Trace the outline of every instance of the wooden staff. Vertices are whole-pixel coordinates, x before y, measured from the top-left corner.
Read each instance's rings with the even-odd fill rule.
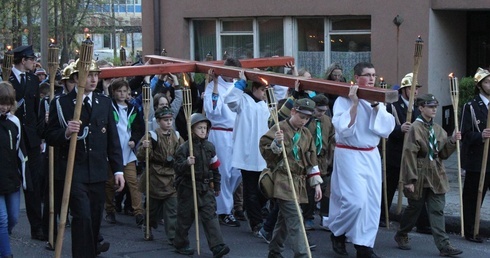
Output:
[[[55,218],[54,205],[54,148],[49,145],[48,152],[49,168],[48,172],[49,182],[48,184],[49,188],[49,235],[48,239],[50,247],[53,248],[54,246],[54,222]],[[58,57],[59,49],[54,43],[54,39],[49,46],[48,51],[48,60],[49,78],[50,88],[49,102],[50,104],[54,97],[54,85],[56,72],[59,65]],[[49,110],[46,111],[49,112]]]
[[[389,215],[389,206],[387,198],[387,177],[386,172],[387,174],[386,154],[386,138],[382,138],[382,149],[383,169],[383,197],[384,201],[385,217],[386,228],[388,229],[390,228]],[[382,79],[384,78],[380,78],[380,85],[379,83],[380,88],[387,89],[387,83]]]
[[[409,100],[409,104],[407,108],[407,112],[406,121],[411,123],[412,117],[412,111],[414,104],[415,92],[418,81],[418,72],[420,65],[422,54],[423,41],[419,35],[415,43],[413,76],[412,79],[411,90]],[[400,169],[398,189],[398,193],[397,214],[400,214],[402,209],[403,190],[404,184],[403,186],[402,173],[403,169]],[[408,134],[405,134],[404,139],[404,147],[408,138]],[[403,166],[404,158],[402,153],[401,168],[405,167]]]
[[[285,166],[287,171],[289,184],[292,190],[295,206],[300,223],[300,229],[303,236],[306,244],[306,248],[308,256],[310,258],[312,257],[306,232],[304,225],[303,218],[299,204],[293,180],[292,175],[289,164],[286,150],[283,143],[282,153]],[[278,131],[282,130],[279,125],[278,113],[277,106],[277,102],[272,87],[267,87],[267,97],[270,113],[273,118]],[[263,80],[266,84],[267,86],[267,81]]]
[[[459,131],[458,122],[459,94],[458,78],[454,76],[452,72],[449,76],[450,78],[450,92],[454,113],[454,117],[455,131],[457,132]],[[460,216],[461,232],[461,236],[464,237],[464,225],[463,202],[462,183],[461,170],[460,147],[460,142],[458,139],[456,142],[457,155],[458,173],[459,196],[460,206]]]
[[[12,51],[11,46],[7,46],[7,50],[4,54],[4,57],[2,65],[2,75],[3,81],[8,81],[12,68],[13,63],[13,59],[14,55]]]
[[[490,138],[486,138],[484,144],[483,156],[482,161],[480,178],[478,190],[475,219],[473,238],[477,238],[478,234],[479,234],[480,222],[481,211],[482,195],[487,165],[488,157],[490,142]],[[486,128],[490,128],[490,110],[487,115],[487,121]]]
[[[187,81],[185,73],[183,75],[185,87],[183,89],[183,108],[185,116],[187,122],[187,126],[189,149],[189,156],[193,156],[193,146],[191,126],[192,102],[191,90]],[[197,252],[200,256],[200,244],[199,231],[198,216],[197,193],[196,188],[195,169],[194,165],[191,165],[191,177],[193,193],[194,207],[195,226],[196,232],[196,238]]]
[[[77,133],[72,133],[70,137],[70,141],[67,165],[65,179],[60,218],[60,222],[58,228],[58,233],[55,248],[55,257],[57,258],[61,257],[62,248],[67,215],[70,195],[76,149],[77,141]],[[74,114],[72,120],[75,121],[79,121],[81,112],[87,78],[93,55],[93,43],[88,36],[87,39],[82,42],[80,50],[80,57],[77,63],[79,83],[77,85],[77,93]]]
[[[149,165],[149,148],[145,148],[145,180],[146,180],[145,184],[146,206],[146,220],[145,224],[146,226],[144,234],[144,239],[148,241],[152,240],[150,225],[150,204],[149,183],[150,179],[149,174],[150,174]],[[145,84],[142,88],[142,96],[144,113],[145,127],[145,141],[149,141],[149,128],[150,124],[149,118],[150,108],[150,88],[148,84]]]

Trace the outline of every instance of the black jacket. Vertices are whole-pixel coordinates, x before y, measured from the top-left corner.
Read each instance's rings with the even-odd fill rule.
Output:
[[[386,144],[386,159],[387,166],[396,167],[400,167],[401,163],[402,154],[404,139],[405,134],[401,130],[401,125],[406,122],[407,114],[408,110],[407,106],[403,100],[401,96],[399,96],[398,101],[391,104],[386,104],[387,111],[395,116],[395,128],[389,136],[388,140]],[[412,113],[411,123],[415,120],[420,114],[418,107],[414,106]]]
[[[478,94],[470,101],[464,104],[461,116],[461,122],[460,130],[462,134],[462,141],[461,154],[462,168],[469,172],[481,172],[481,168],[483,156],[484,143],[481,132],[486,128],[488,109]],[[490,164],[487,163],[490,159],[490,154],[487,162],[486,172],[490,173]]]
[[[89,131],[86,138],[77,140],[73,177],[73,181],[84,183],[93,183],[106,181],[108,177],[107,172],[110,168],[112,172],[122,172],[123,168],[122,153],[113,112],[111,100],[107,97],[94,92],[92,98],[92,110],[90,114],[83,106],[80,118],[83,124],[79,134],[81,136],[85,127],[87,127]],[[69,150],[69,144],[70,140],[65,137],[66,126],[63,121],[69,121],[73,118],[77,92],[74,90],[69,93],[54,100],[50,107],[50,113],[46,135],[46,142],[50,145],[59,148],[59,155],[55,163],[58,168],[55,171],[55,179],[60,180],[64,180]],[[61,109],[62,118],[58,113],[58,105]]]
[[[9,81],[12,85],[16,91],[16,101],[18,102],[24,99],[24,104],[19,107],[15,113],[15,114],[19,119],[22,126],[22,130],[24,131],[26,139],[25,143],[27,148],[31,148],[40,146],[41,142],[41,138],[38,136],[37,131],[38,107],[39,107],[39,81],[37,77],[33,74],[29,72],[26,73],[26,83],[25,87],[21,87],[20,83],[12,72],[9,78]]]

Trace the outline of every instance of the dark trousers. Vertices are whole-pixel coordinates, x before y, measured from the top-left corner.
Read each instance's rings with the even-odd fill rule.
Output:
[[[269,200],[270,206],[270,210],[268,215],[264,223],[263,227],[266,232],[271,232],[274,230],[275,224],[276,224],[279,211],[279,208],[276,202],[276,199],[271,199]]]
[[[386,178],[387,180],[387,189],[388,211],[393,201],[394,195],[397,190],[398,186],[399,180],[400,167],[392,166],[387,166]],[[416,228],[423,228],[430,227],[430,223],[425,205],[423,205],[422,209],[416,223]],[[384,198],[384,194],[382,194],[381,211],[380,221],[385,221],[386,215],[385,216]]]
[[[71,233],[72,241],[72,257],[77,258],[92,258],[96,257],[96,248],[98,244],[99,234],[105,199],[105,182],[91,183],[86,183],[72,182],[70,200],[70,210],[72,217],[73,215]]]
[[[42,230],[42,207],[43,185],[44,177],[43,179],[42,160],[39,146],[31,148],[27,148],[27,153],[28,159],[27,164],[29,171],[32,184],[32,189],[24,190],[25,200],[26,212],[30,225],[32,233]]]
[[[464,222],[465,236],[470,236],[472,237],[474,233],[474,229],[476,210],[478,191],[480,176],[480,171],[466,171],[463,192],[463,206]],[[482,193],[482,204],[483,202],[487,191],[490,187],[490,173],[486,173],[485,178],[484,185]]]
[[[56,240],[57,231],[58,227],[58,216],[60,215],[62,198],[64,185],[64,181],[58,180],[54,180],[54,236],[54,240]],[[42,230],[46,237],[50,236],[49,235],[49,183],[47,183],[45,187],[44,193],[43,220]],[[47,182],[49,181],[47,178]],[[68,213],[67,216],[68,219]]]
[[[329,213],[329,207],[330,187],[330,182],[331,176],[329,175],[327,176],[322,176],[323,184],[322,182],[321,187],[323,195],[321,200],[320,201],[320,216],[324,216],[328,217]]]
[[[313,220],[314,218],[314,214],[316,207],[316,203],[314,197],[315,193],[315,189],[307,186],[307,189],[308,203],[304,203],[300,205],[302,210],[303,219],[306,220]]]
[[[252,230],[258,225],[263,223],[263,220],[261,211],[263,207],[266,203],[267,199],[263,196],[258,187],[258,180],[261,172],[242,170],[241,169],[243,188],[244,210],[246,211],[247,217],[249,221],[250,226]]]
[[[216,212],[216,202],[214,194],[212,190],[208,190],[206,191],[198,191],[197,196],[197,202],[199,218],[207,240],[209,248],[211,249],[217,245],[224,244],[218,219]],[[188,232],[195,220],[194,213],[194,206],[192,189],[181,185],[177,190],[177,220],[175,232],[175,237],[173,243],[176,248],[181,248],[189,246]]]

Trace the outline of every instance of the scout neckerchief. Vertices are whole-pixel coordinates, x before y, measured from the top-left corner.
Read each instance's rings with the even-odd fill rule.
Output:
[[[317,149],[317,155],[319,155],[322,148],[322,134],[321,123],[319,119],[316,119],[316,140],[315,144]]]
[[[298,143],[300,139],[301,135],[299,132],[295,132],[293,137],[292,140],[292,146],[293,144],[292,150],[295,160],[300,160],[299,156],[298,147]]]
[[[429,137],[428,141],[429,149],[429,159],[432,161],[435,157],[436,155],[434,154],[438,153],[438,146],[437,141],[433,127],[433,122],[431,121],[429,122],[425,121],[421,115],[419,115],[416,120],[422,122],[429,127]]]

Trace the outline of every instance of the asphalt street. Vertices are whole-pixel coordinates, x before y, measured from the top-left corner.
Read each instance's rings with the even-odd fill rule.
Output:
[[[153,231],[154,241],[144,241],[142,230],[136,226],[134,217],[118,214],[116,218],[119,223],[112,225],[103,221],[101,231],[106,241],[110,242],[111,246],[108,252],[104,253],[98,257],[122,257],[126,258],[139,257],[186,257],[175,253],[173,247],[168,244],[162,226]],[[485,242],[481,244],[472,243],[465,240],[459,235],[459,204],[456,162],[454,157],[445,162],[450,176],[451,190],[447,195],[446,216],[446,226],[450,236],[451,243],[465,252],[457,257],[490,257],[490,206],[488,194],[482,209],[482,216],[481,233],[485,238]],[[438,257],[439,253],[434,244],[432,236],[415,233],[410,234],[412,250],[406,251],[397,249],[396,244],[393,239],[398,223],[392,206],[392,220],[389,228],[379,228],[375,248],[375,252],[382,257]],[[254,236],[243,220],[241,227],[233,228],[225,226],[221,227],[225,242],[231,249],[231,253],[225,257],[267,257],[268,249],[267,244],[260,238]],[[53,257],[55,253],[44,249],[45,242],[30,239],[30,231],[24,207],[22,203],[19,223],[14,229],[10,239],[13,251],[14,257]],[[312,257],[347,257],[345,256],[338,256],[331,250],[330,233],[319,228],[319,217],[316,216],[316,229],[308,232],[312,242],[318,245],[312,252]],[[213,256],[209,249],[202,229],[201,229],[200,241],[201,255],[194,254],[194,257],[200,257],[207,258]],[[62,257],[71,257],[71,229],[67,227],[62,252]],[[195,231],[193,227],[189,232],[192,247],[196,248]],[[352,244],[347,244],[347,250],[350,257],[355,257],[355,250]],[[287,244],[283,257],[294,257]]]

